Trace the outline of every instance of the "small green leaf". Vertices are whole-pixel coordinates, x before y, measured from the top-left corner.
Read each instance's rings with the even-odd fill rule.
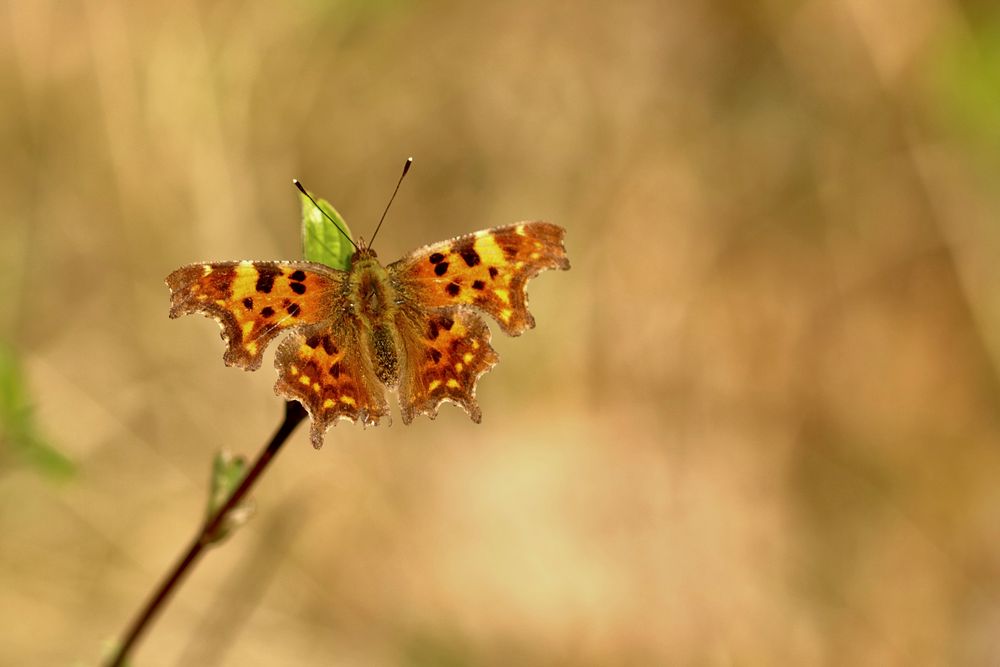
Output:
[[[68,458],[50,445],[39,433],[28,395],[28,390],[17,358],[12,349],[0,342],[0,441],[6,445],[0,450],[7,449],[16,457],[30,464],[51,477],[63,479],[70,477],[75,471],[75,466]]]
[[[945,120],[962,136],[978,147],[986,146],[984,153],[995,155],[996,148],[1000,143],[1000,56],[1000,15],[992,16],[988,14],[969,24],[968,29],[957,31],[949,38],[942,41],[943,45],[928,65],[936,104],[945,112]]]
[[[243,456],[235,456],[227,450],[219,451],[213,460],[209,499],[206,514],[207,518],[211,518],[225,503],[241,482],[246,472],[247,462]],[[254,510],[253,502],[246,498],[230,510],[223,523],[214,535],[209,536],[209,542],[214,544],[223,540],[252,517]]]
[[[115,658],[117,658],[121,649],[121,643],[116,639],[106,639],[103,643],[101,652],[102,656],[101,663],[109,663]],[[121,667],[130,667],[133,665],[132,661],[126,658],[121,663]],[[72,667],[85,667],[85,663],[81,662],[75,662]]]
[[[321,263],[334,268],[344,270],[348,268],[353,249],[352,244],[317,207],[306,195],[299,194],[302,207],[302,227],[304,258],[308,261]],[[333,219],[343,232],[350,236],[350,230],[336,209],[325,200],[314,197],[318,205]]]

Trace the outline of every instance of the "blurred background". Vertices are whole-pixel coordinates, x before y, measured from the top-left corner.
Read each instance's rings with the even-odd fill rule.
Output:
[[[140,645],[133,665],[997,665],[1000,661],[1000,187],[1000,8],[993,2],[948,0],[726,0],[659,2],[162,2],[11,0],[0,10],[0,656],[11,665],[95,665],[191,538],[204,511],[212,456],[222,447],[253,458],[281,419],[270,354],[256,374],[224,367],[216,323],[198,316],[169,321],[165,274],[198,260],[291,259],[301,256],[295,176],[338,208],[358,235],[369,236],[407,155],[416,160],[378,241],[387,262],[425,243],[520,219],[547,219],[565,226],[573,270],[540,275],[529,289],[537,328],[514,340],[493,329],[502,362],[480,382],[481,426],[452,405],[411,425],[366,430],[341,423],[315,452],[301,428],[256,488],[256,519],[203,560]]]

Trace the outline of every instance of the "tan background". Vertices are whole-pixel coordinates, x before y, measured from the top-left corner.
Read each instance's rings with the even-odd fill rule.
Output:
[[[203,318],[167,319],[166,273],[194,260],[295,258],[300,251],[294,176],[335,203],[358,234],[369,235],[407,154],[417,159],[379,241],[380,257],[392,259],[423,243],[520,219],[544,218],[565,225],[573,270],[542,275],[530,288],[538,328],[515,340],[494,331],[503,362],[480,383],[481,426],[447,405],[438,420],[369,430],[340,425],[317,453],[300,429],[258,488],[256,520],[201,564],[142,644],[134,665],[983,665],[1000,663],[1000,277],[1000,179],[1000,16],[990,3],[919,0],[603,2],[54,2],[15,0],[0,7],[0,338],[22,363],[41,434],[76,464],[76,475],[62,482],[13,454],[0,460],[0,661],[13,665],[93,665],[187,542],[203,509],[210,458],[220,446],[252,456],[280,418],[270,362],[253,375],[223,367],[216,325]]]

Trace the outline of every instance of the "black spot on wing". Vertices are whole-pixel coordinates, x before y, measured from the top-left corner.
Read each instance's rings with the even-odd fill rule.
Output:
[[[261,316],[265,318],[269,318],[274,315],[274,311],[272,307],[266,305],[260,312]]]
[[[304,283],[298,282],[291,282],[290,287],[294,293],[301,295],[306,292],[306,287]]]
[[[445,288],[448,294],[452,296],[457,296],[461,290],[460,286],[456,282],[451,282]]]
[[[443,254],[438,252],[434,252],[436,253],[431,254],[429,258],[430,263],[437,264],[441,262],[444,258]]]
[[[290,280],[293,281],[301,282],[305,280],[306,275],[304,271],[300,269],[296,269],[290,276]]]
[[[270,293],[273,287],[275,279],[283,274],[278,267],[267,265],[260,265],[256,267],[258,274],[258,278],[255,287],[258,292],[265,293]]]
[[[434,273],[438,276],[443,276],[447,272],[449,265],[448,261],[435,264]]]
[[[301,309],[297,303],[292,303],[286,307],[286,312],[292,317],[297,317],[301,311]]]
[[[253,301],[251,297],[248,297],[244,298],[242,303],[247,310],[252,310],[253,308]]]
[[[338,353],[338,349],[330,337],[328,335],[322,339],[322,344],[325,351],[327,355],[332,356]]]
[[[481,261],[480,257],[471,244],[467,247],[463,247],[459,252],[460,255],[467,265],[467,266],[472,267],[478,265]]]

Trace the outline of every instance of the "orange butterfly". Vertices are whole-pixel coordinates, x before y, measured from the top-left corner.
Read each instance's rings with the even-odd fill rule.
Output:
[[[187,265],[171,273],[165,280],[171,291],[171,318],[198,311],[219,321],[226,344],[225,363],[249,370],[258,369],[269,341],[287,332],[295,332],[279,345],[275,363],[279,376],[274,391],[287,399],[300,401],[312,417],[311,440],[315,448],[321,447],[327,427],[339,418],[375,425],[389,412],[384,389],[397,389],[404,424],[420,413],[434,418],[442,401],[451,401],[463,407],[476,423],[482,419],[475,397],[476,381],[496,364],[499,357],[490,344],[491,333],[480,313],[490,314],[505,332],[515,337],[535,324],[527,308],[526,281],[548,268],[569,269],[563,242],[565,229],[545,222],[525,222],[481,231],[423,247],[384,267],[371,247],[360,240],[345,272],[317,262],[242,261]]]

